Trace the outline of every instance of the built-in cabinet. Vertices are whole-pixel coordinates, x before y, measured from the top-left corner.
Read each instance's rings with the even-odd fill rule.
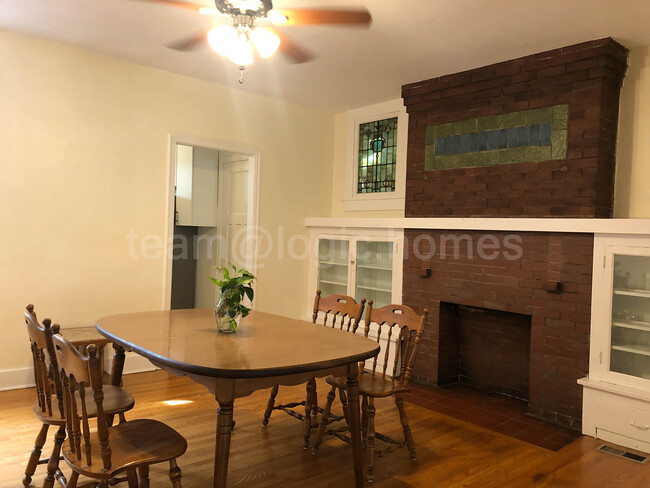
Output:
[[[312,275],[310,296],[314,296],[316,290],[321,290],[322,295],[341,294],[352,296],[358,301],[364,298],[368,301],[373,300],[373,307],[379,307],[392,303],[401,303],[402,237],[398,236],[378,233],[374,235],[363,234],[336,234],[316,232],[312,237],[312,246],[315,251],[312,263]]]
[[[644,238],[629,236],[595,236],[590,359],[589,377],[579,381],[584,387],[583,433],[650,453],[650,237]]]

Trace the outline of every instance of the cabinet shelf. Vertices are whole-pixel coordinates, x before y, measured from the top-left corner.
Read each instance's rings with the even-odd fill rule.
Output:
[[[339,282],[327,280],[321,280],[323,279],[319,280],[319,283],[323,284],[327,284],[341,286],[347,287],[347,283],[343,282]]]
[[[357,268],[364,269],[369,269],[387,271],[392,271],[392,267],[387,266],[377,265],[367,264],[369,265],[362,264],[358,264]]]
[[[612,344],[612,350],[620,351],[639,355],[650,356],[650,346],[635,344],[622,344],[616,345]]]
[[[388,293],[390,293],[393,291],[390,289],[381,288],[377,287],[365,286],[361,285],[357,285],[357,288],[366,290],[373,291]]]
[[[650,298],[650,290],[637,289],[615,288],[613,292],[614,295],[634,296],[635,297]]]
[[[625,320],[617,319],[619,318],[614,318],[612,322],[612,326],[617,327],[638,330],[643,331],[650,332],[650,323],[641,321]]]
[[[320,267],[320,265],[326,265],[343,266],[347,267],[348,265],[349,264],[345,263],[330,261],[323,261],[321,260],[318,262]]]

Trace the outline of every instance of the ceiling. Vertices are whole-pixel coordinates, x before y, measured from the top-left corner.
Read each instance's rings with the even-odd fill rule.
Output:
[[[164,44],[189,36],[210,26],[215,19],[189,10],[134,0],[0,0],[0,28],[48,39],[239,89],[337,112],[398,98],[402,85],[593,39],[611,37],[630,48],[650,45],[650,0],[299,0],[274,0],[274,7],[367,7],[374,18],[370,28],[320,26],[282,27],[283,31],[318,56],[314,61],[304,64],[291,64],[278,54],[269,59],[257,61],[246,69],[244,85],[239,86],[239,68],[205,46],[195,52],[181,53],[166,48]],[[209,6],[211,0],[194,0]]]

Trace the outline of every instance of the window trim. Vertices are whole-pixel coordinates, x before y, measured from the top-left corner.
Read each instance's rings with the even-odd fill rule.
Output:
[[[346,112],[346,120],[347,128],[345,192],[343,198],[345,211],[392,210],[404,210],[405,204],[406,155],[408,138],[408,116],[401,98],[386,102],[353,110]],[[395,192],[370,193],[362,194],[357,193],[359,135],[359,126],[365,123],[394,117],[398,118],[397,126],[396,173]]]

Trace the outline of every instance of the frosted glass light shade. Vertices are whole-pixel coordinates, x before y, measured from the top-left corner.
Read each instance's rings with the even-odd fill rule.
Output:
[[[281,14],[277,11],[273,9],[267,12],[267,19],[272,22],[276,24],[286,24],[288,20],[285,16]]]
[[[232,62],[241,66],[245,66],[250,64],[254,61],[252,45],[246,33],[244,32],[240,32],[233,45],[229,58]]]
[[[256,28],[251,33],[251,38],[259,54],[263,58],[267,58],[273,55],[280,45],[280,38],[272,32],[266,29],[260,28]]]
[[[237,30],[233,26],[227,25],[223,25],[210,30],[207,35],[207,39],[210,46],[214,51],[223,56],[230,56],[232,53],[237,40],[238,34]]]

